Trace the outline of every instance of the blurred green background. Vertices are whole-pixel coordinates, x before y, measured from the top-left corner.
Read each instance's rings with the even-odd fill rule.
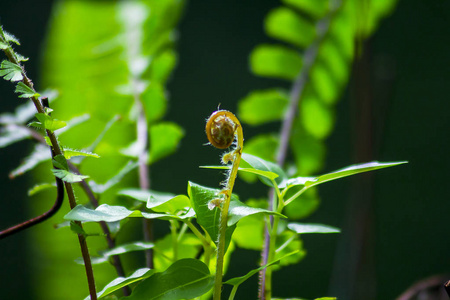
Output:
[[[409,160],[409,165],[376,172],[372,177],[339,180],[320,187],[321,205],[318,211],[304,221],[328,224],[343,228],[342,234],[334,236],[304,236],[308,256],[301,263],[274,274],[275,295],[282,297],[301,295],[306,298],[329,295],[345,299],[355,299],[361,289],[374,296],[366,299],[394,299],[416,281],[437,274],[449,273],[450,263],[447,254],[450,249],[450,242],[446,238],[450,202],[447,198],[447,174],[450,118],[448,97],[450,38],[448,22],[450,18],[450,1],[403,0],[399,2],[393,14],[381,22],[380,28],[365,46],[365,55],[362,59],[362,71],[356,67],[349,86],[337,107],[336,128],[327,143],[328,151],[325,171],[331,171],[363,159],[386,161]],[[173,120],[185,128],[186,135],[177,154],[152,166],[153,185],[178,193],[185,193],[188,179],[215,187],[221,179],[197,167],[217,159],[218,151],[205,146],[204,120],[221,102],[221,108],[236,111],[237,102],[251,90],[269,87],[281,83],[256,77],[248,70],[248,55],[255,46],[268,40],[263,31],[263,18],[271,8],[277,7],[280,3],[274,0],[189,1],[179,29],[179,63],[168,86],[170,93],[170,107],[166,119]],[[53,1],[1,0],[0,5],[0,19],[6,30],[16,35],[22,42],[19,52],[29,57],[26,69],[39,88],[39,61]],[[33,245],[27,238],[34,229],[0,241],[0,277],[1,299],[34,299],[30,281],[33,273],[26,253]],[[10,182],[7,173],[17,165],[29,149],[30,145],[20,143],[1,150],[0,187],[1,194],[0,229],[28,218],[33,203],[26,194],[32,176],[22,177]],[[229,274],[241,275],[243,270],[254,268],[259,253],[237,249]],[[19,101],[14,95],[12,85],[2,80],[0,84],[2,111],[11,111]],[[250,196],[265,196],[265,191],[260,184],[249,188],[239,181],[235,191],[244,199]],[[248,300],[256,298],[256,277],[241,288],[246,291]],[[362,156],[355,154],[365,133],[371,147]],[[357,119],[367,107],[360,103],[369,105],[370,123],[361,125]],[[267,129],[247,126],[243,131],[247,138]],[[362,89],[371,100],[358,98]],[[355,130],[369,126],[369,134]],[[173,178],[173,169],[180,166],[177,177]],[[52,223],[60,222],[51,218]]]

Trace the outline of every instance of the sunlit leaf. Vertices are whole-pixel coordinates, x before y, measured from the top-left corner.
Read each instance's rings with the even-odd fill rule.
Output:
[[[297,77],[302,66],[302,58],[298,52],[283,46],[275,45],[258,45],[252,52],[250,58],[250,64],[252,72],[257,75],[261,76],[292,80]]]
[[[40,122],[33,122],[29,124],[31,126],[48,130],[53,131],[60,129],[66,126],[65,122],[60,120],[54,119],[49,115],[44,113],[38,113],[37,112],[36,117],[39,121]]]
[[[160,273],[156,273],[138,284],[131,296],[121,298],[125,300],[155,299],[191,299],[202,295],[210,290],[214,283],[213,275],[211,275],[207,266],[202,261],[187,258],[179,260],[174,263],[165,271]]]
[[[22,72],[22,70],[20,66],[13,63],[7,60],[3,60],[0,66],[0,76],[1,76],[6,80],[8,80],[12,82],[19,81],[23,79]]]
[[[127,253],[137,251],[141,251],[153,248],[154,244],[153,243],[135,242],[133,243],[129,243],[114,247],[114,248],[99,252],[101,256],[97,257],[92,257],[92,263],[94,264],[98,264],[103,263],[108,261],[111,256],[124,254]]]
[[[88,178],[89,176],[82,175],[76,174],[66,170],[56,169],[52,169],[52,173],[57,177],[66,182],[73,183],[82,181],[84,179]]]
[[[97,293],[97,297],[98,299],[102,298],[123,287],[129,285],[133,283],[147,278],[153,274],[154,272],[155,271],[147,268],[143,268],[136,270],[134,273],[127,277],[120,277],[116,278],[106,285],[101,291]],[[90,295],[83,300],[91,300]]]
[[[279,177],[279,175],[273,172],[260,170],[259,169],[249,168],[238,168],[238,171],[246,173],[250,173],[252,174],[259,175],[262,177],[264,177],[270,179],[274,179],[278,177]],[[200,168],[212,169],[227,170],[231,169],[231,166],[200,166]]]
[[[30,137],[31,135],[30,131],[26,128],[18,126],[14,124],[10,124],[12,125],[7,125],[0,128],[0,148],[2,148],[12,144]]]
[[[305,48],[312,43],[316,35],[314,24],[310,22],[306,19],[299,16],[297,13],[290,9],[285,7],[280,7],[270,11],[265,21],[265,27],[267,35],[292,44],[301,48]]]
[[[25,158],[21,164],[15,169],[10,172],[9,176],[12,178],[21,175],[37,166],[40,163],[50,159],[51,157],[50,151],[48,147],[44,145],[40,144],[37,144],[34,148],[31,154]]]
[[[314,233],[339,233],[340,231],[338,228],[326,225],[318,224],[297,223],[289,223],[287,226],[289,229],[299,234]]]
[[[288,103],[288,97],[287,92],[277,89],[254,91],[252,92],[239,102],[238,109],[238,114],[241,121],[251,125],[258,125],[269,122],[283,119]]]
[[[148,219],[157,219],[168,220],[172,219],[179,220],[186,217],[186,214],[189,218],[191,215],[189,212],[184,215],[178,216],[174,215],[153,213],[148,213],[137,210],[132,211],[122,206],[111,206],[106,204],[102,204],[94,210],[86,207],[82,205],[78,205],[67,214],[63,217],[67,220],[77,221],[92,222],[98,222],[102,221],[109,222],[114,222],[119,221],[125,219],[129,217],[142,217]]]
[[[142,101],[146,114],[147,122],[152,123],[161,119],[164,115],[166,111],[167,107],[167,101],[165,92],[163,86],[159,84],[155,83],[150,83],[147,87],[143,92],[141,96]]]
[[[305,182],[305,186],[310,187],[329,181],[357,174],[384,168],[395,166],[407,163],[406,161],[384,163],[380,162],[375,161],[367,163],[353,165],[336,171],[319,176],[315,178],[315,180]]]
[[[15,92],[16,93],[20,93],[19,98],[24,98],[39,97],[40,95],[33,90],[22,82],[19,82],[16,87]]]
[[[183,129],[178,125],[174,123],[168,122],[164,122],[151,126],[150,131],[150,144],[149,163],[153,163],[163,158],[168,155],[172,154],[176,149],[181,139],[184,135]]]
[[[209,202],[220,197],[220,190],[206,187],[196,184],[192,182],[189,182],[188,187],[188,194],[193,204],[194,209],[196,213],[197,219],[197,223],[203,227],[208,233],[213,241],[217,242],[220,220],[220,211],[217,207],[211,210],[208,207]],[[236,226],[235,225],[227,227],[225,238],[225,248],[227,248],[229,244],[232,234]],[[230,201],[237,201],[237,196],[233,194]]]
[[[264,160],[256,156],[251,155],[243,152],[242,156],[242,160],[250,166],[255,169],[272,172],[273,173],[278,174],[278,176],[275,180],[278,185],[280,185],[283,181],[287,180],[287,176],[283,170],[279,166],[274,163],[267,161]],[[260,176],[259,175],[260,180],[265,184],[269,186],[273,186],[273,182],[268,179],[264,177]]]
[[[57,185],[50,183],[44,183],[36,185],[28,191],[28,196],[32,196],[44,190],[55,187]]]
[[[82,150],[78,150],[66,148],[64,150],[64,156],[66,159],[70,159],[71,157],[78,156],[82,156],[98,158],[100,157],[99,155],[94,153]]]

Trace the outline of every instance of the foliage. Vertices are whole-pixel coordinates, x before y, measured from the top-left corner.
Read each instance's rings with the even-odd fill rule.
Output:
[[[315,233],[338,233],[339,229],[327,225],[292,222],[313,212],[318,201],[315,187],[326,182],[361,173],[398,165],[406,162],[359,164],[318,176],[311,175],[322,168],[325,154],[324,140],[332,132],[334,121],[334,106],[346,84],[352,60],[355,54],[354,41],[366,37],[373,32],[379,19],[389,10],[393,2],[387,2],[368,14],[368,23],[361,24],[355,16],[360,13],[358,1],[319,0],[314,2],[299,0],[284,0],[285,5],[270,11],[265,21],[266,34],[286,44],[256,46],[250,57],[251,69],[256,75],[281,79],[292,83],[291,91],[275,88],[252,92],[239,104],[239,115],[248,125],[259,125],[274,121],[291,122],[292,131],[282,131],[280,136],[287,135],[293,155],[292,162],[277,158],[283,150],[277,150],[285,141],[275,134],[262,134],[249,140],[244,147],[241,124],[230,112],[220,111],[231,124],[225,131],[235,142],[231,151],[222,156],[223,166],[208,166],[203,168],[228,170],[224,186],[221,190],[190,182],[185,196],[150,189],[148,167],[175,152],[184,134],[183,129],[175,123],[163,120],[168,100],[165,86],[177,61],[175,28],[184,8],[184,0],[143,0],[111,2],[61,1],[56,4],[45,55],[43,77],[45,85],[59,91],[59,98],[48,91],[37,93],[21,65],[26,59],[13,50],[12,43],[20,45],[16,37],[1,31],[0,47],[8,58],[1,62],[0,76],[15,84],[19,98],[31,99],[38,112],[27,103],[19,106],[14,114],[1,114],[0,148],[32,137],[37,142],[30,155],[10,174],[12,178],[33,170],[38,178],[55,178],[63,181],[72,206],[56,215],[68,221],[57,227],[67,227],[78,236],[84,257],[79,261],[88,270],[90,263],[114,267],[116,275],[112,276],[111,268],[106,267],[95,273],[96,284],[105,288],[98,292],[92,290],[86,299],[125,296],[121,299],[207,299],[215,286],[214,299],[220,299],[222,280],[235,245],[246,249],[267,251],[266,262],[242,276],[222,282],[232,286],[230,299],[234,298],[240,285],[258,272],[267,269],[264,299],[271,299],[271,270],[298,263],[306,255],[300,235]],[[69,263],[77,254],[71,247],[48,247],[49,243],[64,245],[69,235],[62,228],[57,234],[44,227],[36,238],[35,251],[41,251],[47,273],[41,272],[36,291],[45,299],[80,298],[87,294],[81,287],[68,296],[65,285],[83,286],[85,280],[75,264]],[[237,172],[249,181],[258,179],[274,192],[268,206],[267,199],[242,201],[232,191]],[[127,277],[122,266],[124,256],[144,251],[147,255],[147,268],[137,268]],[[144,227],[144,237],[132,242],[119,243],[133,219],[140,219]],[[149,240],[149,219],[167,223],[168,235],[156,240]],[[32,195],[53,188],[53,183],[43,182],[29,191]],[[86,239],[97,254],[86,257]],[[264,226],[268,226],[269,240],[264,244]],[[52,109],[42,104],[48,94]],[[77,206],[71,184],[76,184]],[[299,207],[302,211],[295,214],[289,207]],[[103,245],[105,237],[109,248]]]

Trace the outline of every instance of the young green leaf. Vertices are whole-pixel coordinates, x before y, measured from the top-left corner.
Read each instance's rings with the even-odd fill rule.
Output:
[[[289,229],[299,234],[312,233],[340,233],[340,229],[331,226],[319,224],[296,223],[289,223],[287,226]]]
[[[313,180],[305,182],[305,186],[310,187],[329,181],[357,174],[384,168],[395,166],[407,163],[407,161],[394,162],[382,163],[375,161],[367,163],[353,165],[333,172],[322,175],[317,177]]]
[[[155,271],[147,268],[142,268],[137,270],[134,273],[127,277],[118,277],[113,280],[104,287],[101,291],[97,293],[97,297],[98,299],[102,298],[123,287],[129,285],[133,283],[147,278],[151,276],[154,272]],[[91,300],[90,295],[83,300]]]
[[[150,144],[149,163],[153,163],[163,158],[168,155],[172,154],[176,149],[181,139],[184,135],[183,129],[178,125],[174,123],[168,122],[163,122],[150,127]]]
[[[251,155],[243,152],[242,156],[242,160],[253,168],[258,170],[267,171],[280,175],[275,180],[277,185],[281,185],[287,180],[287,176],[280,166],[276,164],[262,159],[256,156]],[[271,187],[273,186],[272,181],[264,177],[259,176],[260,180],[265,184]]]
[[[0,50],[2,50],[7,49],[9,45],[8,44],[3,42],[0,40]]]
[[[302,17],[292,10],[286,7],[280,7],[270,11],[265,21],[265,29],[268,36],[290,43],[303,49],[309,46],[313,41],[316,36],[316,31],[313,23]]]
[[[257,214],[273,215],[277,215],[278,217],[287,218],[283,215],[269,210],[249,206],[241,202],[237,199],[230,201],[229,214],[229,218],[227,224],[229,226],[231,226],[235,224],[240,220],[245,217]]]
[[[19,98],[27,98],[38,97],[41,95],[37,93],[32,89],[26,85],[22,82],[19,82],[16,87],[15,92],[16,93],[20,93]]]
[[[3,60],[0,66],[0,76],[1,76],[6,80],[13,82],[19,81],[23,79],[21,67],[18,65],[6,60]]]
[[[100,157],[99,155],[94,153],[82,150],[78,150],[66,148],[64,150],[64,156],[66,159],[70,159],[72,157],[77,156],[81,156],[98,158]]]
[[[101,204],[103,205],[98,206],[95,210],[87,208],[82,205],[78,205],[67,214],[63,217],[67,220],[90,222],[98,222],[102,221],[109,222],[114,222],[119,221],[125,219],[129,217],[142,217],[148,219],[157,219],[168,220],[172,219],[179,220],[186,218],[192,217],[192,213],[189,211],[183,215],[179,216],[166,214],[148,213],[137,210],[132,211],[122,206],[112,206],[105,204]]]
[[[38,113],[37,112],[36,117],[39,121],[40,122],[33,122],[28,125],[33,126],[39,128],[48,129],[46,130],[54,131],[62,128],[66,126],[65,122],[60,120],[54,119],[49,115],[44,113]]]
[[[156,273],[138,284],[131,296],[121,298],[127,300],[156,299],[166,300],[171,299],[190,299],[201,296],[210,290],[214,284],[214,280],[207,266],[199,260],[186,258],[179,260],[174,263],[165,271],[160,273]]]
[[[92,257],[92,264],[99,264],[107,262],[111,256],[124,254],[127,253],[135,251],[140,251],[150,249],[154,247],[154,243],[135,242],[134,243],[130,243],[118,246],[111,249],[106,250],[99,253],[101,255],[98,257]]]
[[[65,182],[71,183],[80,182],[84,179],[88,178],[89,176],[75,174],[66,170],[58,169],[52,169],[52,173],[57,177],[64,181]]]
[[[219,230],[220,218],[220,210],[217,208],[209,209],[208,205],[211,201],[220,197],[220,190],[206,187],[197,184],[189,181],[188,186],[188,194],[191,200],[194,209],[196,213],[197,219],[198,224],[202,226],[208,233],[213,241],[217,244],[217,240]],[[226,243],[225,250],[228,246],[233,232],[237,225],[235,225],[228,227],[225,235],[226,239]],[[232,193],[231,201],[237,201],[237,196]]]
[[[16,45],[20,45],[20,43],[18,39],[12,34],[5,31],[3,31],[4,35],[5,38],[7,42],[12,42],[16,44]]]
[[[269,122],[283,119],[288,103],[288,96],[286,92],[279,89],[271,89],[269,90],[253,91],[238,103],[238,114],[241,121],[251,125],[260,125]]]
[[[55,187],[57,185],[50,183],[44,183],[36,185],[28,191],[28,196],[32,196],[39,192],[40,192],[47,189]]]
[[[16,168],[10,172],[9,176],[10,178],[14,178],[20,175],[21,175],[37,166],[38,164],[47,160],[51,159],[51,155],[49,150],[47,146],[40,144],[36,144],[31,154],[25,158],[21,164]]]
[[[273,45],[258,45],[252,52],[250,58],[250,64],[252,72],[257,75],[261,76],[281,79],[292,80],[297,77],[303,64],[302,59],[298,52],[283,46]]]
[[[25,139],[31,136],[30,131],[26,128],[18,126],[14,124],[9,124],[11,125],[6,125],[1,128],[0,129],[0,148],[2,148],[17,142]]]
[[[69,170],[68,165],[66,158],[62,155],[56,155],[53,159],[53,163],[54,167],[60,169],[65,170]]]

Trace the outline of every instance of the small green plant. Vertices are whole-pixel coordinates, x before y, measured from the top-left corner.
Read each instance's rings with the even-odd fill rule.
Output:
[[[291,6],[275,9],[268,17],[267,28],[272,35],[306,48],[307,57],[303,63],[295,51],[279,46],[259,46],[252,55],[252,68],[256,74],[294,80],[290,96],[279,90],[257,91],[240,101],[240,114],[247,123],[259,124],[280,118],[283,122],[279,138],[265,135],[244,145],[243,127],[234,113],[224,110],[214,111],[206,123],[206,136],[212,146],[226,151],[220,158],[222,165],[206,166],[201,168],[225,170],[226,177],[221,188],[204,186],[200,183],[189,182],[186,195],[176,195],[169,192],[158,192],[150,188],[149,166],[174,152],[183,135],[182,129],[173,122],[162,121],[166,108],[164,86],[177,59],[173,51],[173,31],[183,7],[183,1],[125,1],[95,8],[93,14],[88,3],[66,4],[66,9],[94,15],[117,13],[119,17],[110,22],[119,27],[112,37],[89,53],[104,60],[121,70],[114,83],[96,84],[95,89],[85,89],[95,97],[117,97],[106,112],[103,105],[94,106],[92,115],[81,115],[66,121],[54,118],[70,111],[74,101],[53,110],[56,94],[48,91],[37,93],[22,64],[28,60],[16,52],[12,45],[19,45],[17,38],[0,28],[0,48],[7,57],[1,63],[0,76],[15,84],[19,98],[29,99],[28,103],[20,105],[15,114],[3,114],[0,119],[3,130],[2,147],[30,137],[37,142],[32,154],[16,169],[11,172],[11,178],[33,169],[42,162],[51,161],[50,171],[46,166],[45,172],[55,178],[57,192],[55,204],[47,213],[0,232],[0,239],[42,222],[55,214],[61,207],[66,194],[71,208],[58,228],[68,228],[77,235],[88,284],[89,299],[105,298],[134,300],[153,299],[221,299],[224,285],[231,288],[229,299],[237,298],[239,286],[250,277],[260,273],[260,299],[274,299],[272,285],[273,271],[300,261],[306,255],[300,239],[303,234],[339,233],[339,229],[327,225],[295,222],[288,209],[296,205],[302,205],[301,199],[322,183],[361,173],[398,165],[406,162],[371,162],[351,166],[315,177],[309,174],[320,169],[322,155],[305,159],[299,145],[293,141],[296,172],[286,171],[291,166],[285,162],[289,140],[296,138],[317,146],[332,129],[332,121],[318,128],[310,117],[295,119],[299,100],[304,109],[329,121],[329,114],[320,114],[321,100],[334,101],[345,82],[341,75],[331,94],[319,94],[313,83],[323,84],[323,65],[327,62],[322,51],[337,34],[330,22],[340,22],[349,9],[348,4],[342,6],[334,1],[319,1],[306,12],[321,24],[318,31],[310,35],[310,28],[295,14],[294,9],[309,7],[301,1],[284,1]],[[223,280],[235,246],[263,252],[260,268],[242,271],[242,276]],[[238,174],[246,180],[257,179],[269,188],[269,201],[241,201],[233,189]],[[89,158],[100,160],[111,154],[126,160],[102,185],[97,182],[106,178],[94,173],[101,168],[89,166]],[[126,228],[132,219],[141,219],[143,236],[136,241],[119,244],[117,238]],[[146,255],[145,266],[128,271],[121,259],[121,255],[144,250]],[[86,144],[79,151],[61,143],[67,132],[76,137],[77,128],[82,127]],[[275,26],[282,20],[294,22],[306,35],[297,42],[295,32]],[[169,233],[158,239],[153,238],[154,220],[166,222]],[[111,280],[111,272],[93,272],[91,264],[109,264],[113,266],[117,275]],[[30,189],[30,196],[54,188],[54,183],[46,182]],[[108,248],[96,249],[96,256],[89,253],[87,242],[94,244],[101,239],[105,240]],[[107,139],[108,131],[125,133],[118,143]],[[109,280],[100,291],[96,289],[96,283],[106,273]],[[136,183],[126,180],[125,176],[138,168]],[[60,62],[69,64],[71,73],[84,66],[67,63],[65,58]],[[57,65],[59,53],[54,53],[51,60]],[[83,32],[79,39],[89,39],[89,32]],[[106,75],[102,75],[85,81],[103,80]],[[86,69],[103,72],[90,65]],[[59,80],[54,72],[49,72],[54,80]],[[312,82],[307,80],[310,73],[314,75]],[[94,18],[82,18],[91,22]]]

